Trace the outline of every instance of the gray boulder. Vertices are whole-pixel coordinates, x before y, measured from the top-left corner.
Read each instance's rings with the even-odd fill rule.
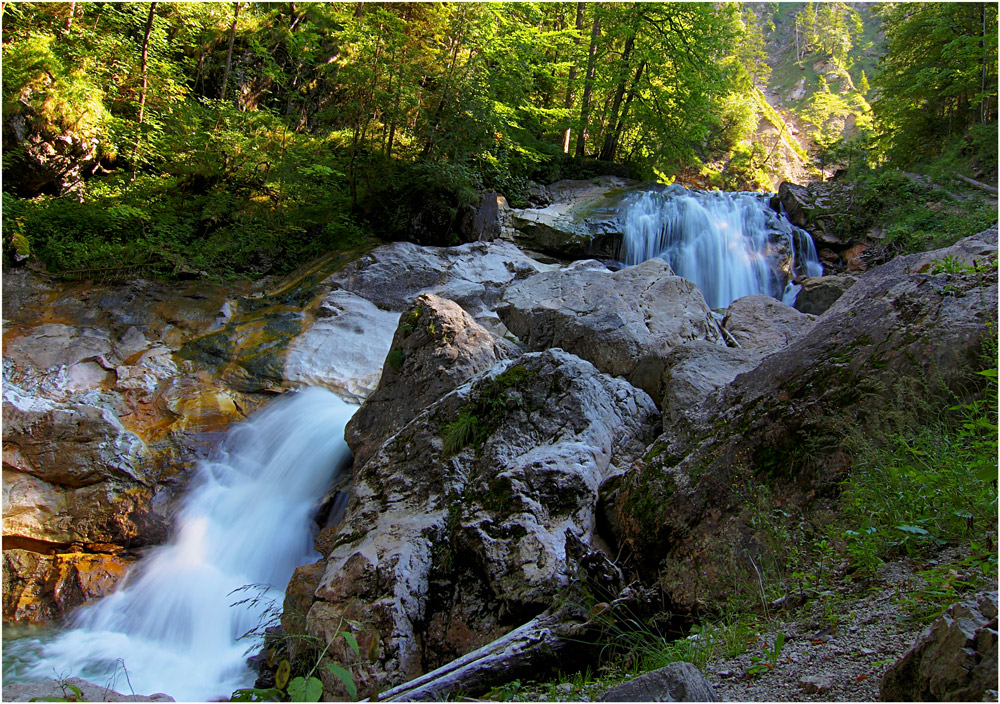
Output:
[[[382,444],[426,408],[477,373],[487,369],[508,356],[508,349],[484,328],[476,323],[458,304],[431,294],[421,294],[401,317],[389,350],[378,386],[348,423],[345,436],[357,464],[363,465]]]
[[[448,394],[392,435],[364,464],[356,467],[351,500],[318,579],[308,570],[300,570],[292,580],[316,585],[289,589],[293,594],[312,593],[311,606],[297,600],[298,610],[307,609],[306,630],[328,641],[346,618],[363,625],[356,635],[364,651],[379,655],[358,674],[360,692],[399,684],[480,647],[545,611],[560,592],[577,584],[582,562],[613,583],[621,577],[608,558],[596,549],[598,487],[640,452],[655,432],[658,415],[650,397],[626,383],[603,375],[592,365],[559,349],[501,362]],[[337,693],[341,685],[332,676],[324,680],[329,693]]]
[[[529,349],[535,351],[558,347],[586,359],[607,374],[622,377],[656,398],[665,365],[665,358],[672,349],[693,340],[707,340],[723,346],[722,334],[701,293],[693,283],[673,275],[668,265],[661,259],[652,259],[635,266],[612,273],[605,270],[577,269],[546,272],[517,283],[508,289],[498,310],[501,320]]]
[[[688,662],[676,662],[656,670],[642,675],[612,688],[600,700],[607,702],[714,702],[720,701],[714,689],[697,667]]]
[[[323,282],[323,286],[352,292],[370,301],[383,310],[402,311],[421,293],[432,293],[456,302],[481,324],[492,330],[499,324],[494,311],[506,288],[512,283],[547,269],[507,241],[469,243],[454,247],[423,247],[403,242],[383,246],[356,260]]]
[[[998,680],[998,655],[997,642],[998,614],[997,591],[980,594],[954,605],[932,623],[903,657],[889,668],[883,677],[880,692],[880,701],[985,701],[991,689],[995,700]]]
[[[751,295],[733,301],[726,311],[723,325],[744,350],[758,349],[767,353],[783,348],[800,337],[812,327],[812,321],[804,314],[771,297],[764,295]]]
[[[664,429],[666,431],[698,408],[712,393],[732,382],[738,374],[749,371],[757,366],[766,354],[764,350],[727,347],[704,340],[695,340],[673,349],[665,358],[658,396],[661,400]]]
[[[5,684],[3,688],[3,701],[74,701],[97,702],[139,702],[143,701],[162,702],[174,702],[173,697],[160,693],[150,695],[122,694],[108,688],[93,684],[80,678],[73,677],[63,680],[47,680],[38,682],[21,684]]]
[[[804,279],[800,282],[801,288],[796,297],[794,308],[804,314],[820,315],[827,310],[857,281],[857,277],[849,275],[831,275],[819,277],[812,277]]]
[[[512,237],[514,242],[521,247],[563,259],[578,259],[592,257],[618,258],[623,234],[618,207],[628,187],[635,183],[616,177],[607,176],[589,180],[565,180],[551,185],[545,190],[551,201],[544,208],[514,209],[511,213]]]

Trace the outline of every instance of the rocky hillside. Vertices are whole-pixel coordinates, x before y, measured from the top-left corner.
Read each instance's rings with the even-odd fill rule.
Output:
[[[763,145],[767,154],[773,154],[769,169],[774,185],[784,181],[804,183],[827,178],[837,168],[846,168],[852,159],[862,159],[860,150],[830,153],[829,148],[839,140],[850,142],[872,126],[868,84],[877,72],[879,59],[884,54],[884,39],[875,3],[833,3],[841,15],[846,53],[836,56],[818,41],[808,44],[802,18],[813,3],[749,3],[763,29],[767,65],[770,69],[766,87],[760,92],[759,125],[752,139]]]

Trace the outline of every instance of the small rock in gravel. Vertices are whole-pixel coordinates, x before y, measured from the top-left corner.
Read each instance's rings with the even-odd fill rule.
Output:
[[[828,677],[813,675],[802,677],[799,682],[800,687],[806,692],[812,694],[825,692],[833,688],[832,683]]]

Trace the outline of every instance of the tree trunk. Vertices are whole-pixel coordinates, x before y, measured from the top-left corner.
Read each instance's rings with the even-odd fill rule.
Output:
[[[594,17],[591,34],[587,69],[581,108],[580,131],[577,138],[575,157],[580,158],[584,157],[590,110],[590,105],[594,79],[598,39],[600,34],[600,3],[595,6]]]
[[[982,76],[981,83],[980,118],[981,124],[987,124],[988,106],[988,98],[986,93],[988,57],[988,46],[986,41],[987,29],[987,14],[986,5],[981,5],[980,11],[982,22],[982,27],[981,44],[983,48]]]
[[[158,2],[151,2],[144,33],[141,57],[141,86],[138,115],[138,125],[143,124],[145,102],[146,102],[148,82],[148,53],[149,41],[153,24],[155,10]]]
[[[615,130],[621,105],[624,98],[627,86],[627,71],[635,41],[635,34],[629,36],[625,43],[620,61],[620,73],[621,77],[615,92],[607,122],[609,128],[605,133],[605,141],[598,158],[604,161],[611,161],[613,157],[615,138]],[[642,69],[640,65],[640,76]]]
[[[222,86],[220,94],[220,100],[225,100],[229,75],[231,67],[232,50],[233,48],[237,25],[238,15],[240,7],[240,2],[234,2],[234,13],[229,38],[225,65]]]
[[[618,119],[609,135],[611,138],[610,144],[606,139],[607,156],[602,152],[601,160],[613,161],[616,155],[620,143],[621,135],[625,125],[630,106],[634,99],[641,79],[647,63],[643,60],[639,65]]]
[[[139,160],[142,136],[142,126],[144,118],[144,109],[147,95],[148,81],[148,48],[157,2],[151,2],[143,39],[141,59],[141,84],[137,122],[138,129],[133,159],[132,181],[136,178]]]
[[[564,104],[565,109],[568,111],[572,109],[576,96],[575,84],[578,74],[578,48],[582,42],[582,33],[584,26],[584,7],[585,3],[578,1],[576,11],[576,24],[577,36],[574,40],[574,44],[576,48],[574,52],[573,64],[570,69],[568,79]],[[568,126],[565,131],[563,141],[563,153],[569,154],[572,128]]]
[[[955,178],[973,187],[988,193],[995,195],[998,193],[998,188],[970,178],[960,174],[955,174]]]

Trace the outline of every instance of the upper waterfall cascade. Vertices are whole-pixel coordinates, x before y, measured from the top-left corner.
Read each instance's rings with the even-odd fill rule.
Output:
[[[70,629],[49,642],[35,643],[39,659],[21,674],[36,678],[77,676],[125,692],[166,692],[180,701],[210,701],[252,684],[254,678],[245,661],[253,642],[240,638],[267,619],[271,602],[280,608],[284,589],[296,567],[316,559],[310,528],[316,503],[350,459],[343,430],[356,409],[325,389],[312,388],[277,399],[247,422],[232,428],[213,459],[201,464],[176,521],[175,536],[169,543],[154,549],[134,567],[115,593],[76,612]]]
[[[790,305],[799,291],[795,281],[800,277],[822,275],[822,269],[811,236],[768,207],[769,194],[691,191],[675,185],[663,189],[638,192],[626,198],[622,207],[624,231],[623,261],[629,266],[658,256],[667,261],[676,274],[697,284],[711,309],[722,309],[740,297],[756,294],[770,295]]]

